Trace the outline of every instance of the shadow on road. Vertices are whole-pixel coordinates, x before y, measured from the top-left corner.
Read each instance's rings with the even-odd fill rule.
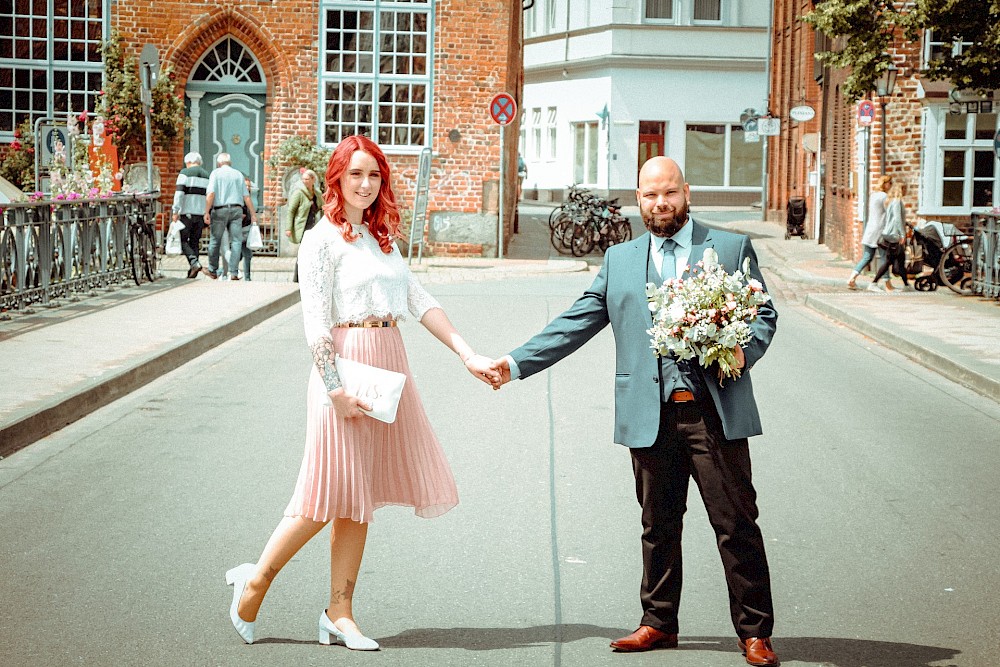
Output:
[[[560,626],[546,625],[523,628],[477,628],[469,627],[417,629],[405,631],[394,636],[377,639],[386,648],[466,649],[475,651],[514,649],[547,644],[567,643],[590,638],[603,638],[609,641],[628,634],[629,630],[582,624],[568,624]],[[828,665],[832,667],[929,667],[932,663],[956,658],[962,651],[949,648],[870,640],[816,637],[780,637],[775,639],[775,648],[784,664],[796,662]],[[682,635],[677,651],[715,651],[730,654],[738,651],[735,637],[695,637]]]
[[[378,638],[379,643],[388,648],[462,648],[470,650],[501,650],[556,643],[566,643],[588,638],[606,638],[609,642],[630,632],[619,628],[608,628],[585,624],[566,624],[536,626],[524,628],[432,628],[408,630],[390,637]]]

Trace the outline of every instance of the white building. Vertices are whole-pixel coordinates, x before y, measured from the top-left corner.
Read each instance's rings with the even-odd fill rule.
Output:
[[[761,200],[763,142],[745,142],[740,117],[746,109],[766,110],[770,0],[528,0],[525,15],[523,111],[520,150],[529,171],[523,185],[525,197],[558,201],[569,184],[578,183],[633,204],[639,165],[649,157],[665,153],[682,164],[696,204],[747,204]]]

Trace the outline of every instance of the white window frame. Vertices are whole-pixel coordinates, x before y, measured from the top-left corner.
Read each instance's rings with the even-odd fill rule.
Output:
[[[547,150],[546,157],[547,161],[555,161],[557,157],[557,124],[558,112],[557,107],[548,107],[546,121],[546,138]]]
[[[692,25],[724,25],[727,14],[727,0],[717,0],[719,4],[719,19],[699,19],[695,18],[694,11],[695,0],[690,0],[690,13]]]
[[[531,108],[531,153],[532,161],[537,162],[541,160],[542,152],[542,124],[541,117],[542,109],[538,107]]]
[[[435,5],[432,0],[401,2],[390,0],[320,0],[320,58],[318,127],[320,145],[331,147],[340,142],[328,140],[327,131],[353,135],[352,127],[360,130],[367,126],[367,134],[388,154],[418,154],[423,147],[431,145],[432,135]],[[358,42],[354,51],[328,51],[328,16],[331,11],[370,12],[373,17],[371,49],[366,49]],[[410,14],[410,28],[396,26],[391,34],[409,37],[409,50],[382,51],[382,19],[387,15],[400,16]],[[336,54],[354,55],[357,59],[371,56],[371,72],[326,70],[327,58]],[[424,59],[423,73],[383,73],[379,71],[381,57]],[[390,103],[389,121],[382,120],[379,113],[385,109],[379,101],[381,86],[404,87],[411,91],[408,99],[393,99]],[[345,86],[354,88],[356,97],[360,95],[362,86],[370,86],[370,99],[355,99],[358,104],[350,105],[351,97],[345,94]],[[426,31],[419,31],[413,27],[413,17],[425,15]],[[412,47],[415,37],[424,37],[424,51]],[[364,102],[370,102],[370,110],[366,121],[360,120]],[[414,102],[413,92],[423,87],[423,101]],[[397,143],[398,130],[407,131],[407,141]],[[326,116],[331,109],[337,110],[335,118],[329,121]],[[390,140],[386,141],[380,130],[391,131]],[[353,108],[354,121],[344,113]],[[333,86],[337,89],[328,97],[328,86]],[[414,136],[422,133],[422,141],[414,141]],[[401,109],[405,118],[399,120]]]
[[[110,0],[75,0],[65,6],[71,9],[68,16],[54,16],[51,9],[44,13],[19,14],[15,3],[4,16],[10,19],[14,29],[0,38],[12,45],[11,54],[17,53],[18,47],[27,44],[32,58],[0,57],[0,68],[12,77],[9,87],[5,80],[3,85],[9,93],[9,100],[0,111],[12,119],[12,127],[0,126],[0,142],[10,142],[14,140],[13,132],[25,119],[54,118],[59,122],[65,122],[67,112],[94,111],[103,79],[103,63],[100,50],[100,41],[110,38]],[[56,59],[57,43],[67,44],[67,57]],[[40,23],[45,26],[43,35],[34,27]],[[60,36],[64,22],[66,27],[66,36]],[[85,28],[81,37],[77,32],[81,25]],[[77,48],[81,46],[85,55],[81,58]],[[91,16],[91,6],[99,16]],[[100,35],[91,34],[95,27]],[[81,5],[86,17],[80,15]]]
[[[526,110],[522,107],[520,110],[519,135],[518,147],[519,155],[523,156],[527,155],[527,125],[526,127],[527,115]]]
[[[552,33],[555,29],[556,19],[556,8],[557,0],[544,0],[545,2],[544,30],[546,34]]]
[[[571,124],[573,132],[573,158],[572,165],[574,182],[586,186],[597,186],[600,178],[600,165],[598,159],[599,150],[601,141],[600,136],[599,121],[584,121]],[[582,165],[578,165],[576,160],[578,143],[577,130],[583,128],[584,143],[583,152],[584,161]],[[588,181],[587,178],[592,172],[594,176],[593,181]],[[583,177],[578,179],[578,169],[582,172]]]
[[[985,206],[972,206],[974,181],[983,179],[976,179],[974,173],[974,155],[976,151],[993,153],[993,137],[976,139],[974,133],[978,114],[960,114],[966,123],[966,136],[962,139],[945,139],[945,131],[949,114],[949,105],[934,105],[926,108],[924,115],[925,126],[923,135],[924,143],[924,163],[921,178],[921,198],[918,214],[922,216],[966,216],[975,211],[986,211],[1000,203],[999,193],[1000,185],[1000,167],[994,161],[993,186],[993,201]],[[944,159],[946,151],[963,151],[965,155],[963,181],[963,201],[968,203],[958,206],[947,206],[943,205],[944,189]],[[1000,128],[1000,113],[996,113],[994,121],[993,134]]]
[[[934,40],[933,31],[929,29],[924,31],[923,39],[922,64],[924,68],[928,67],[933,58],[932,57],[936,47],[940,47],[942,51],[947,47],[947,43]],[[957,42],[951,44],[953,55],[960,55],[964,47],[973,44],[970,42],[963,41]]]
[[[649,0],[644,0],[641,4],[641,21],[644,23],[666,25],[672,25],[677,24],[680,12],[680,4],[679,0],[667,0],[671,6],[671,16],[666,18],[662,17],[647,17]]]

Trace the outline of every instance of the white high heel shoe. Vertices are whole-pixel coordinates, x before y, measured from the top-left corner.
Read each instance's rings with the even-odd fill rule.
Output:
[[[318,628],[319,632],[319,643],[325,645],[331,645],[331,635],[336,639],[336,643],[341,644],[352,650],[369,651],[377,650],[380,648],[377,642],[357,632],[343,632],[331,621],[324,609],[319,618]]]
[[[252,644],[254,640],[254,629],[255,623],[245,621],[238,615],[238,606],[248,580],[253,576],[256,570],[256,563],[245,563],[226,572],[226,584],[234,586],[233,597],[230,609],[230,618],[234,627],[242,639],[248,644]]]

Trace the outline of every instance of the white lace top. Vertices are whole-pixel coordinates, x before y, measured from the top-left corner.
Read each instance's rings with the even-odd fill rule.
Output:
[[[300,291],[306,337],[310,348],[321,338],[329,338],[331,329],[335,324],[361,321],[371,317],[403,320],[407,311],[419,320],[427,311],[441,305],[419,284],[395,246],[389,254],[384,253],[365,225],[356,226],[354,231],[362,237],[352,243],[345,240],[340,229],[323,218],[304,235],[298,253]]]

